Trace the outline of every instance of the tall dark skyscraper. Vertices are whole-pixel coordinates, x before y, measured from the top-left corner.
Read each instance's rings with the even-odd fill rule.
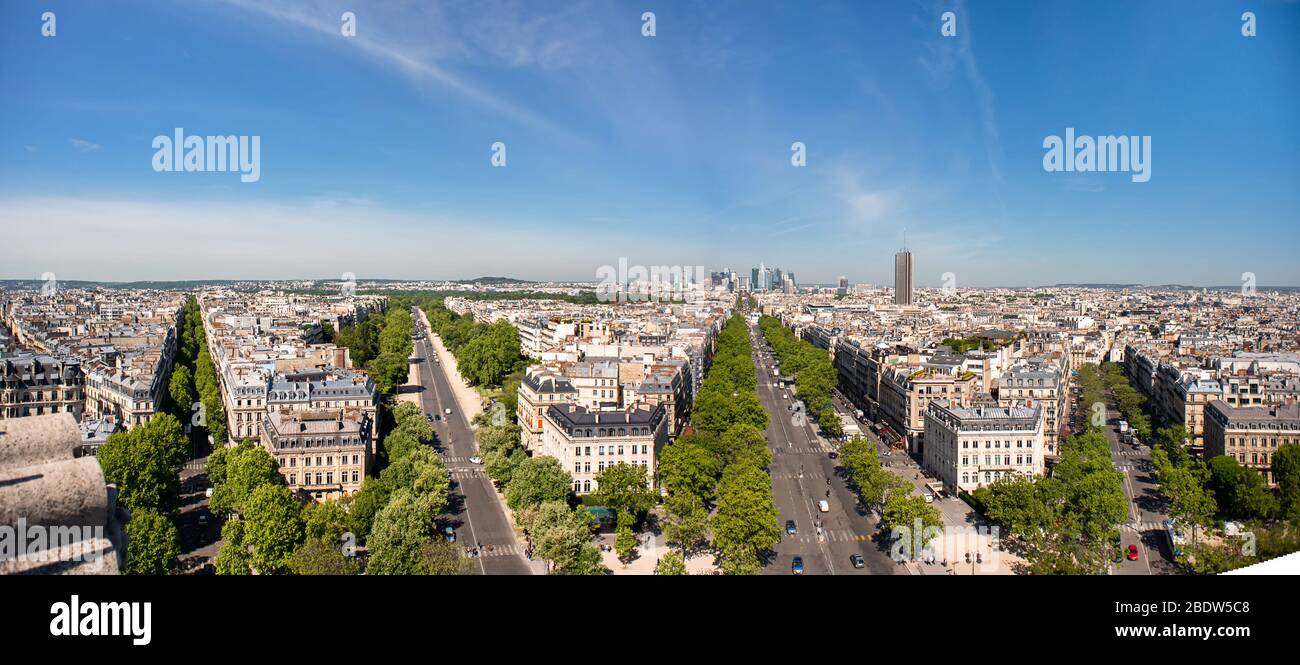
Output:
[[[895,255],[894,305],[913,305],[912,291],[913,287],[913,265],[911,252],[907,250],[904,243],[904,248]]]

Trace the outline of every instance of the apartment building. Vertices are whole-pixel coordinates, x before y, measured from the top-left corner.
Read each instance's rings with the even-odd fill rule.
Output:
[[[284,408],[270,411],[263,415],[261,442],[278,462],[280,472],[289,488],[317,501],[341,499],[359,490],[372,462],[372,416],[358,409],[330,408],[305,410]]]
[[[609,466],[622,463],[645,467],[651,483],[656,479],[658,454],[668,441],[668,420],[666,410],[662,405],[637,404],[620,411],[593,411],[576,404],[548,407],[543,413],[543,428],[538,454],[556,458],[574,476],[574,493],[586,494],[599,490],[594,477]]]
[[[1042,408],[1044,421],[1044,452],[1051,457],[1057,455],[1060,441],[1068,437],[1068,431],[1062,431],[1062,427],[1068,428],[1068,391],[1065,386],[1064,374],[1059,367],[1041,363],[1027,363],[1010,368],[999,377],[997,398],[999,406],[1007,407],[1016,406],[1032,407],[1039,404]]]
[[[1222,455],[1232,456],[1241,464],[1257,470],[1264,475],[1270,485],[1276,487],[1277,483],[1272,470],[1272,462],[1279,446],[1300,443],[1300,404],[1275,404],[1263,406],[1233,406],[1222,400],[1212,400],[1205,409],[1204,453],[1207,459]]]
[[[59,358],[46,354],[24,353],[0,356],[0,419],[45,415],[55,413],[71,413],[75,421],[80,421],[83,415],[85,399],[85,380],[80,361],[72,358]]]
[[[972,492],[982,486],[1011,475],[1039,476],[1044,473],[1043,405],[961,407],[948,400],[933,400],[926,407],[924,465],[940,478],[948,492],[955,494],[958,490]]]
[[[923,366],[917,367],[907,366],[886,371],[881,379],[880,410],[886,422],[905,438],[910,452],[921,453],[924,447],[924,439],[926,431],[925,420],[928,404],[935,400],[947,400],[962,404],[973,404],[980,394],[977,376],[969,371],[959,374],[934,367]]]
[[[525,450],[532,456],[540,452],[543,431],[544,413],[549,407],[566,405],[577,401],[578,391],[567,377],[538,365],[528,368],[520,383],[517,404],[517,420],[521,427],[521,442]]]

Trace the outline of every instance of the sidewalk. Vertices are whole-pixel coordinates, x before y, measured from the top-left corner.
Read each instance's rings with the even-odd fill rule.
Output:
[[[615,575],[652,575],[660,557],[673,549],[668,546],[662,533],[656,536],[648,532],[640,532],[636,534],[640,542],[635,551],[640,555],[626,566],[617,558],[617,554],[612,550],[615,540],[615,533],[604,533],[596,537],[596,542],[610,547],[610,551],[602,551],[602,562]],[[713,552],[705,551],[694,555],[686,561],[687,572],[692,575],[704,575],[713,574],[717,569],[713,564],[714,556]],[[645,545],[649,537],[649,546]]]

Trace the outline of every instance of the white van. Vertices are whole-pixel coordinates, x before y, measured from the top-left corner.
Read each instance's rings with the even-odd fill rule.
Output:
[[[818,503],[818,511],[824,513],[829,512],[829,506],[828,501],[824,500],[820,500]]]

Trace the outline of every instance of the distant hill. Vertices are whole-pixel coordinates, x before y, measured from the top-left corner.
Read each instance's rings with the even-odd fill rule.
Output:
[[[497,284],[526,284],[535,283],[528,280],[523,280],[514,278],[495,276],[484,276],[475,279],[465,280],[466,282],[480,284],[486,284],[490,285]]]

